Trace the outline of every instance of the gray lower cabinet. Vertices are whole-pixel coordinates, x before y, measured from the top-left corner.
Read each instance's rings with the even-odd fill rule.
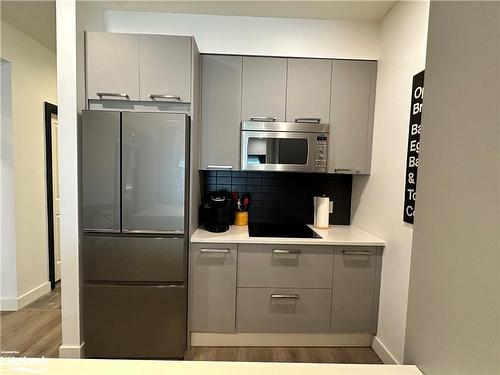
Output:
[[[139,100],[139,36],[135,34],[109,33],[102,32],[86,32],[85,36],[86,60],[86,83],[87,99]]]
[[[201,169],[225,169],[240,170],[240,136],[241,102],[242,56],[203,55],[202,60],[202,124]]]
[[[242,110],[241,121],[247,121],[262,118],[267,121],[285,121],[285,112],[287,69],[287,59],[281,58],[255,57],[243,57],[242,90]]]
[[[190,307],[191,315],[191,330],[198,332],[235,332],[236,284],[237,244],[192,244],[190,252],[192,267],[191,303]]]
[[[261,245],[239,244],[238,249],[238,287],[279,287],[308,288],[331,288],[333,267],[333,246],[281,245]]]
[[[287,85],[286,122],[315,122],[328,124],[330,121],[330,95],[332,63],[330,60],[314,59],[288,59]]]
[[[373,61],[360,61],[334,60],[332,74],[332,89],[330,119],[330,133],[328,153],[328,172],[333,173],[362,174],[370,174],[375,93],[377,63]]]
[[[261,332],[265,333],[278,332],[288,333],[295,332],[311,333],[328,332],[330,327],[329,313],[331,308],[331,289],[301,289],[279,288],[238,288],[237,299],[237,332]]]
[[[191,68],[192,46],[192,37],[186,36],[144,35],[140,35],[140,63],[139,67],[140,71],[140,100],[145,101],[169,101],[191,103]]]
[[[381,248],[354,246],[337,246],[335,250],[335,258],[332,301],[331,330],[336,333],[375,332],[378,310],[378,299],[380,278]]]

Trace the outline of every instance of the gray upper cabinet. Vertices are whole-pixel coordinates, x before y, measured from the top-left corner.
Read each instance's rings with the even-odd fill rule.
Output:
[[[378,285],[380,281],[380,271],[381,249],[372,247],[338,246],[335,250],[332,303],[331,330],[335,333],[350,333],[375,332],[376,327],[378,299]]]
[[[96,32],[86,32],[86,81],[87,99],[139,100],[139,36],[131,34]],[[106,94],[101,96],[97,94]]]
[[[187,36],[143,35],[139,35],[140,47],[140,71],[140,100],[145,101],[151,100],[160,101],[191,102],[191,72],[192,38]]]
[[[291,122],[312,122],[329,123],[330,119],[330,100],[331,72],[332,62],[329,60],[311,59],[288,59],[287,87],[286,110],[286,121]]]
[[[191,330],[199,332],[235,332],[236,285],[237,244],[192,244],[190,259],[193,269],[192,276],[191,311]]]
[[[240,170],[240,135],[241,101],[242,56],[220,56],[204,55],[202,59],[202,130],[201,169],[227,169]]]
[[[286,82],[287,76],[287,59],[279,58],[243,57],[243,64],[242,91],[242,121],[247,121],[253,118],[264,118],[267,120],[285,121]]]
[[[328,161],[328,172],[355,174],[370,174],[373,125],[377,63],[370,61],[348,61],[334,60],[333,67],[332,92],[330,122],[330,139]]]

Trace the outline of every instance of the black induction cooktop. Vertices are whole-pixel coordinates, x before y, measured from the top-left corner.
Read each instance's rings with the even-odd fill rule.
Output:
[[[279,237],[302,238],[316,238],[320,239],[323,238],[305,224],[293,223],[249,223],[248,227],[249,229],[249,237]]]

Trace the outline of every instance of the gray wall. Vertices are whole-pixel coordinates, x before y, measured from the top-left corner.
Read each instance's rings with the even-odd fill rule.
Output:
[[[499,144],[500,64],[500,3],[459,2],[432,2],[430,10],[420,162],[418,179],[408,313],[405,362],[416,364],[426,375],[445,374],[500,374],[500,308],[499,189],[500,163]]]

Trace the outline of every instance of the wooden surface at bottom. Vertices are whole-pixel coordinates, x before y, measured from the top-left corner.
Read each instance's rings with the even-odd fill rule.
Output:
[[[235,361],[258,362],[291,362],[314,363],[341,363],[364,364],[381,364],[381,361],[372,348],[358,348],[340,347],[336,348],[324,347],[319,348],[309,347],[193,347],[185,354],[185,360],[202,361]]]

